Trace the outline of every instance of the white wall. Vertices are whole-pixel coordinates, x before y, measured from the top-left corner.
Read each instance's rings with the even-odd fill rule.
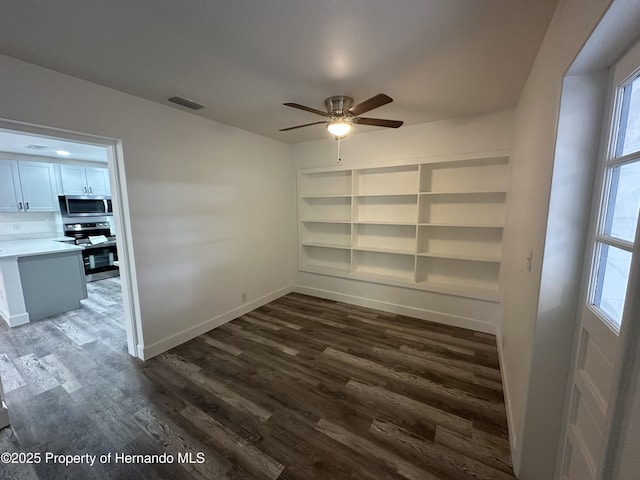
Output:
[[[353,134],[341,144],[341,165],[348,166],[378,165],[412,159],[419,161],[429,157],[497,151],[510,151],[512,144],[514,113],[511,109],[489,114],[407,126],[394,130],[378,129],[370,132]],[[298,291],[377,308],[490,332],[494,333],[500,317],[500,305],[497,303],[429,292],[303,272],[297,272],[295,276],[295,287]],[[337,143],[327,134],[327,140],[302,143],[292,146],[293,170],[337,165]]]
[[[229,314],[283,293],[292,283],[292,237],[294,212],[291,197],[293,189],[289,148],[285,144],[52,71],[0,55],[0,77],[3,81],[0,96],[0,118],[114,138],[122,141],[138,283],[144,355],[152,355],[207,330]],[[249,303],[242,305],[242,292],[248,293]]]
[[[584,229],[588,207],[572,210],[571,205],[563,210],[563,202],[585,202],[585,185],[589,182],[590,172],[585,170],[580,178],[562,176],[574,174],[579,167],[576,156],[563,156],[564,152],[555,150],[563,77],[610,3],[610,0],[561,0],[558,6],[520,99],[517,111],[504,258],[504,284],[505,298],[502,323],[505,365],[505,390],[510,403],[513,424],[514,462],[522,480],[553,478],[564,402],[566,374],[568,368],[576,310],[576,300],[581,250],[584,246]],[[583,92],[596,91],[603,85],[601,76],[591,85],[579,87]],[[525,260],[531,250],[533,254],[532,270],[527,271]],[[590,114],[594,114],[601,106],[593,105]],[[570,213],[582,212],[576,218],[571,218]],[[577,130],[582,127],[576,122],[571,128]],[[554,166],[554,158],[561,163]]]

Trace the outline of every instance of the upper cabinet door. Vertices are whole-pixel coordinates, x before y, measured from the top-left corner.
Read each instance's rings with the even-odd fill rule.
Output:
[[[22,197],[20,189],[17,162],[13,160],[0,160],[0,212],[6,213],[23,211]]]
[[[18,167],[20,178],[20,184],[22,188],[22,195],[24,203],[24,211],[29,212],[52,212],[58,210],[55,188],[54,169],[52,164],[47,163],[24,161],[19,161]]]
[[[86,180],[85,167],[73,165],[63,165],[60,166],[63,191],[64,195],[88,195],[89,193]]]
[[[89,195],[103,195],[107,196],[110,195],[109,180],[108,170],[106,168],[92,167],[87,167],[85,168],[87,183],[87,187]]]

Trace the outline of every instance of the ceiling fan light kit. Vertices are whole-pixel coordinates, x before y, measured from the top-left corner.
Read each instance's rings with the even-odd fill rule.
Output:
[[[309,123],[281,129],[279,131],[286,131],[313,125],[321,124],[325,124],[327,129],[337,139],[344,139],[351,130],[353,124],[359,124],[384,127],[389,128],[399,128],[403,123],[403,121],[372,118],[359,117],[359,115],[384,105],[393,102],[392,98],[384,94],[380,93],[354,106],[354,102],[353,98],[342,95],[329,97],[324,101],[327,112],[303,105],[295,103],[284,103],[284,105],[302,110],[322,116],[327,118],[327,120]]]
[[[338,118],[327,125],[327,130],[334,136],[338,138],[345,137],[350,131],[352,127],[351,123],[348,122],[340,118]]]

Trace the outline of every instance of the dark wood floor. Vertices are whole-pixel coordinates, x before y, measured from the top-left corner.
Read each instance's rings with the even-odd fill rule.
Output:
[[[131,455],[171,454],[174,462],[157,464],[111,462],[70,466],[48,463],[29,465],[0,464],[0,478],[294,479],[338,479],[513,480],[501,383],[494,336],[487,335],[292,293],[145,363],[127,356],[117,279],[92,283],[90,298],[82,309],[16,329],[0,328],[0,369],[13,426],[0,432],[0,452],[50,452],[58,454]],[[192,453],[191,464],[177,454]]]

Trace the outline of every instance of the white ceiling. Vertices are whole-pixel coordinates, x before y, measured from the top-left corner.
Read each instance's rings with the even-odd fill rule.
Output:
[[[396,101],[370,112],[366,116],[404,120],[408,124],[514,108],[558,0],[220,0],[68,0],[61,2],[22,0],[3,3],[0,18],[0,52],[5,54],[170,106],[166,99],[179,94],[207,107],[196,114],[290,143],[329,137],[322,125],[281,133],[277,129],[323,119],[313,114],[283,106],[282,102],[295,102],[323,110],[324,98],[345,93],[358,103],[380,92],[390,95]],[[357,131],[368,131],[375,127],[356,126]]]
[[[0,152],[5,152],[67,160],[72,159],[107,163],[107,151],[106,147],[67,141],[56,138],[18,133],[0,129]],[[57,152],[66,152],[69,154],[62,154]]]

